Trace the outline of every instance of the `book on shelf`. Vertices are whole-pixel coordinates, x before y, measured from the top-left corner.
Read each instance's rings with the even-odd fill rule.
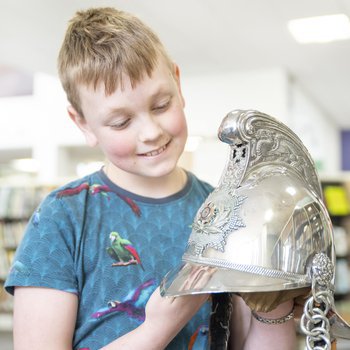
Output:
[[[324,185],[323,191],[324,195],[325,203],[330,215],[333,216],[345,216],[350,214],[350,206],[349,195],[347,191],[346,187],[341,184],[332,184],[328,185]]]
[[[4,186],[0,188],[0,219],[16,219],[23,218],[21,219],[29,218],[44,197],[52,188],[47,186],[40,186],[22,187],[20,186],[16,187]]]
[[[0,281],[4,281],[8,273],[13,261],[16,249],[22,239],[28,221],[33,213],[44,197],[52,188],[52,186],[22,186],[0,186]]]

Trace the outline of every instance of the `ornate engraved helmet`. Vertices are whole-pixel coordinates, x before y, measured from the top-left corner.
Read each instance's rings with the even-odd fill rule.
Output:
[[[326,290],[330,292],[329,301],[332,309],[335,258],[332,225],[327,211],[323,203],[320,183],[311,157],[300,139],[286,126],[272,117],[256,111],[235,110],[229,113],[223,120],[218,132],[220,140],[230,145],[229,158],[218,185],[207,198],[198,211],[194,220],[186,251],[183,256],[181,266],[167,274],[161,284],[161,295],[173,296],[201,293],[276,291],[307,287],[311,287],[315,297],[317,292]]]

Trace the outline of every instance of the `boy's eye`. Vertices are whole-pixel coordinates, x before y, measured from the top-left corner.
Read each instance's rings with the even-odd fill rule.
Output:
[[[170,105],[170,99],[166,101],[157,105],[152,109],[155,111],[163,111],[167,109]]]
[[[119,130],[123,129],[128,126],[128,125],[130,121],[130,119],[126,119],[124,120],[123,120],[119,122],[115,122],[110,124],[109,126],[114,129]]]

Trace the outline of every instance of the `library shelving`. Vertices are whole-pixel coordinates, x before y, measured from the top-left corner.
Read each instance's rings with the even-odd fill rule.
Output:
[[[5,293],[3,288],[3,284],[9,271],[16,249],[22,238],[25,228],[30,217],[46,194],[53,188],[47,185],[29,185],[31,186],[8,185],[0,184],[0,288],[0,314],[9,313],[12,311],[12,298]]]
[[[337,301],[350,300],[350,180],[332,178],[334,179],[322,180],[322,188],[324,197],[324,201],[328,211],[333,226],[336,255],[335,297]]]

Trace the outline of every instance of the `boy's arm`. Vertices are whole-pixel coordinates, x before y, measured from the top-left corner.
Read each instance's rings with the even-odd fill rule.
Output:
[[[198,311],[208,298],[208,294],[194,295],[189,295],[175,298],[169,297],[161,297],[158,287],[153,293],[146,306],[146,318],[144,323],[131,332],[119,338],[115,341],[103,348],[103,350],[124,350],[132,349],[155,350],[163,350],[177,334]]]
[[[253,349],[270,350],[278,349],[293,350],[296,348],[296,335],[295,324],[293,319],[281,324],[273,325],[262,323],[252,316],[251,310],[245,303],[241,297],[235,296],[234,299],[234,313],[231,319],[231,327],[230,350],[242,349],[247,350]],[[277,319],[285,316],[290,313],[294,302],[292,299],[279,305],[273,310],[266,313],[258,312],[256,313],[263,318],[272,319]]]
[[[70,293],[48,288],[28,287],[16,287],[14,297],[14,350],[31,349],[72,350],[72,341],[75,327],[78,299],[76,295]]]
[[[78,298],[74,294],[53,289],[32,287],[16,287],[14,299],[14,350],[30,349],[41,350],[72,350],[72,342],[75,326],[78,303]],[[142,325],[112,342],[102,349],[109,350],[136,349],[153,350],[164,349],[167,345],[196,313],[208,298],[208,295],[188,296],[176,298],[162,298],[158,287],[152,295],[146,306],[146,320]]]

